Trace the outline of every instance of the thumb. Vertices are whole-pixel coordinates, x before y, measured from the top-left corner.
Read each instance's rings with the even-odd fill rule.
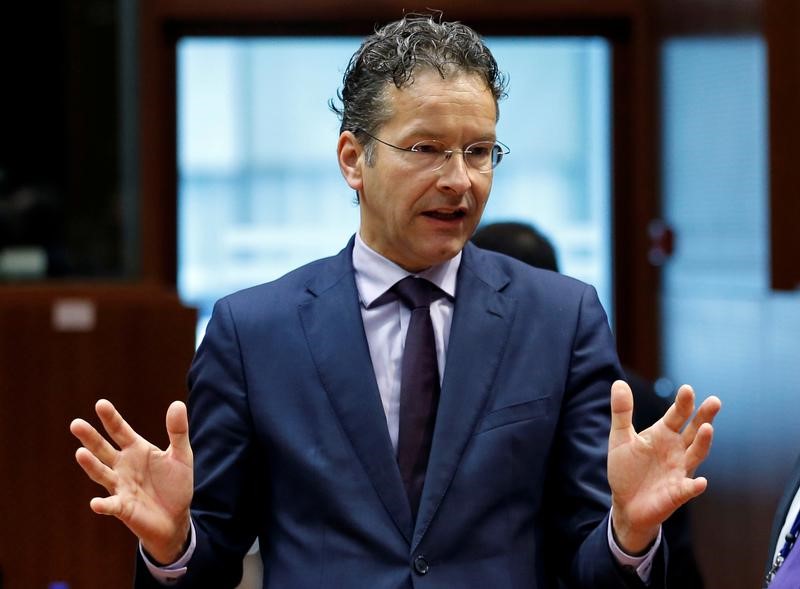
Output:
[[[633,432],[632,422],[633,408],[633,395],[629,386],[625,381],[617,380],[611,385],[611,430],[610,434],[613,448],[615,441],[619,443],[628,439]]]
[[[187,462],[191,460],[192,453],[189,440],[188,429],[188,418],[186,405],[180,401],[175,401],[169,405],[166,415],[166,427],[171,449],[181,459]]]

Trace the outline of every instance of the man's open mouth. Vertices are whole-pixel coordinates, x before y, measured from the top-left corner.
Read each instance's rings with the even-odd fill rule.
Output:
[[[462,209],[457,210],[448,212],[440,211],[427,211],[421,214],[429,217],[440,220],[448,221],[457,220],[462,218],[466,215],[466,211]]]

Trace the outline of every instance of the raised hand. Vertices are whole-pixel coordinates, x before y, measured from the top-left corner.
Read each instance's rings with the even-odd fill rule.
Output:
[[[621,548],[631,554],[641,553],[656,538],[659,527],[677,508],[703,492],[708,484],[704,477],[693,478],[695,469],[708,456],[713,436],[712,421],[721,408],[721,401],[713,396],[706,399],[694,415],[695,395],[691,387],[684,384],[678,391],[675,401],[662,418],[649,428],[637,433],[632,426],[633,396],[630,387],[624,381],[616,381],[611,388],[612,423],[609,440],[608,477],[612,495],[613,529]]]
[[[116,516],[140,539],[145,550],[157,561],[163,564],[174,562],[183,552],[190,526],[189,509],[193,491],[193,457],[188,435],[188,422],[186,406],[177,400],[171,404],[166,413],[166,426],[170,444],[164,452],[140,436],[129,426],[109,401],[100,399],[95,406],[96,412],[113,445],[86,421],[77,418],[71,422],[70,429],[83,445],[74,454],[78,463],[92,480],[106,488],[110,496],[93,498],[89,505],[95,513]]]

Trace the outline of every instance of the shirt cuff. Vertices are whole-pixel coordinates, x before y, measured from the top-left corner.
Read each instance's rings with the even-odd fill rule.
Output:
[[[637,556],[632,556],[624,552],[617,543],[613,535],[612,524],[613,513],[611,513],[608,521],[607,532],[608,543],[611,551],[614,557],[621,566],[634,569],[641,580],[645,583],[649,583],[654,560],[660,546],[662,538],[662,530],[659,526],[658,536],[652,546],[645,555]]]
[[[175,584],[187,573],[187,564],[194,552],[196,545],[196,536],[194,524],[190,519],[190,540],[188,548],[180,558],[173,563],[165,566],[159,566],[152,561],[143,549],[141,542],[139,542],[139,550],[141,555],[148,570],[155,580],[161,584],[166,586]]]

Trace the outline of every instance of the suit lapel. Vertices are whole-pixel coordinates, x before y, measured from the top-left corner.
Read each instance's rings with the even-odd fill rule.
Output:
[[[402,534],[410,543],[413,524],[410,509],[392,447],[366,340],[352,268],[352,239],[350,245],[333,260],[332,264],[307,286],[313,298],[299,307],[301,322],[323,386],[347,436],[381,500]]]
[[[432,447],[412,544],[412,551],[419,544],[444,497],[487,401],[509,333],[515,310],[515,302],[498,291],[508,283],[508,278],[500,273],[491,262],[477,263],[474,258],[479,253],[468,244],[465,248],[459,272],[454,312],[449,341],[443,382]]]

